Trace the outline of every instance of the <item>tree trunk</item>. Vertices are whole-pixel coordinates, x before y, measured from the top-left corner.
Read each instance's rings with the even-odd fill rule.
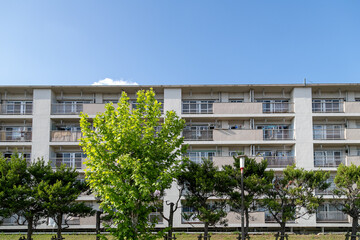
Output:
[[[172,238],[173,228],[173,223],[174,207],[174,203],[170,203],[170,211],[168,225],[169,228],[168,233],[168,239],[172,239],[171,236]]]
[[[356,240],[357,229],[358,227],[358,217],[354,217],[356,218],[353,218],[352,227],[351,236],[351,240]]]
[[[31,240],[33,229],[33,216],[29,217],[27,219],[28,224],[27,222],[27,225],[28,226],[27,233],[27,240]]]
[[[57,236],[58,240],[60,240],[62,237],[61,233],[62,225],[62,216],[63,218],[62,214],[58,214],[57,219]]]
[[[208,231],[209,223],[207,222],[205,222],[204,231],[204,240],[208,240]]]
[[[287,223],[283,222],[279,225],[281,226],[280,235],[280,240],[284,240],[285,238],[286,228],[286,224]]]
[[[245,225],[246,223],[245,228],[245,236],[247,236],[249,231],[249,212],[247,208],[245,208]]]

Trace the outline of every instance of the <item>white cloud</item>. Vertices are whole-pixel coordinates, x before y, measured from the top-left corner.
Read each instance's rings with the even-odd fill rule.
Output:
[[[134,82],[121,79],[122,80],[115,80],[108,78],[106,78],[102,80],[97,81],[99,82],[95,82],[91,85],[139,85],[138,83]]]

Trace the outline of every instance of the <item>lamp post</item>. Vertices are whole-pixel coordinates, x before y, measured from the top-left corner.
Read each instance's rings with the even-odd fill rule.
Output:
[[[241,179],[241,222],[242,240],[245,240],[244,223],[244,188],[243,181],[244,183],[243,177],[244,173],[245,161],[245,156],[240,156],[240,161]]]

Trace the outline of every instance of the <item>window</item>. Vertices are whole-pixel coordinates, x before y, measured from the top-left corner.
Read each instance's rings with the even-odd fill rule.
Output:
[[[343,100],[344,99],[314,99],[312,103],[312,106],[313,112],[342,112],[343,110],[342,106]]]
[[[243,101],[243,99],[229,99],[229,102],[232,103],[242,103]]]
[[[32,101],[8,101],[6,104],[6,110],[5,110],[7,114],[31,114],[32,112]]]
[[[339,205],[334,204],[330,203],[327,203],[320,205],[317,210],[316,217],[317,222],[348,222],[348,218],[341,210],[341,206]]]
[[[314,125],[313,130],[313,137],[315,140],[318,139],[343,139],[344,137],[344,133],[343,126],[341,125]]]
[[[289,112],[289,100],[267,100],[259,99],[261,100],[256,100],[256,102],[261,102],[263,107],[263,113],[280,113]]]
[[[341,150],[315,150],[314,153],[314,163],[315,167],[335,167],[341,164],[344,160],[344,152]]]
[[[66,153],[56,153],[56,158],[55,160],[56,166],[61,166],[59,165],[64,164],[68,166],[69,167],[80,169],[82,168],[82,159],[86,157],[84,153],[78,152],[72,153],[68,152],[64,152]]]
[[[211,161],[213,157],[216,156],[216,151],[214,150],[199,150],[197,151],[188,151],[187,154],[185,154],[189,159],[190,160],[196,163],[201,163],[203,158],[210,159]]]
[[[183,101],[182,108],[182,113],[186,114],[187,113],[196,113],[205,114],[212,113],[213,109],[213,102],[214,104],[215,100],[186,100],[188,101]]]

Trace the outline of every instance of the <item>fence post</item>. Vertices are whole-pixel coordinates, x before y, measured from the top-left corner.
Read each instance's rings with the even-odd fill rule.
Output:
[[[198,237],[198,240],[202,240],[202,235],[201,233]]]

